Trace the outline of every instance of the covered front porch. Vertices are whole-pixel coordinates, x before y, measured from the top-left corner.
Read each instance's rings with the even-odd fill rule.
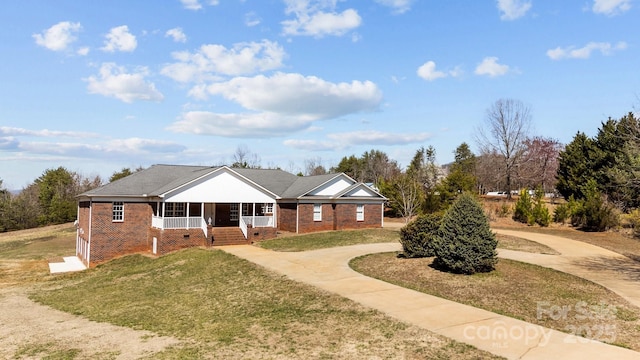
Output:
[[[241,203],[210,203],[202,202],[198,203],[186,202],[157,202],[153,207],[152,227],[159,229],[202,229],[204,235],[208,237],[208,227],[239,227],[243,234],[245,239],[249,239],[249,228],[277,228],[275,208],[275,203],[259,203],[253,202]]]

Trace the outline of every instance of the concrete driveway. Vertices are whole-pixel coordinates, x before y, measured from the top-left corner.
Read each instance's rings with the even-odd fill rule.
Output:
[[[400,320],[510,359],[578,359],[582,360],[607,358],[618,359],[640,359],[640,353],[571,335],[490,312],[397,286],[362,275],[352,270],[348,265],[349,259],[371,253],[401,251],[400,243],[381,243],[349,246],[302,252],[276,252],[252,246],[241,246],[219,247],[224,251],[248,260],[297,281],[303,282],[345,297],[371,308],[376,309]],[[592,258],[593,253],[578,246],[571,251],[571,246],[551,243],[559,240],[545,238],[549,246],[566,255],[559,255],[555,258],[532,259],[554,266],[574,267],[573,262]],[[516,257],[518,252],[501,252],[501,256]],[[520,236],[524,234],[510,232],[509,235]],[[632,292],[627,296],[634,297]]]

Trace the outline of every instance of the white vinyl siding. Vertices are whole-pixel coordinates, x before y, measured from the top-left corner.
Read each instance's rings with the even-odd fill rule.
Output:
[[[112,205],[112,221],[115,222],[123,222],[124,220],[124,206],[123,202],[113,202]]]
[[[313,220],[316,221],[322,221],[322,204],[314,204],[313,211]]]
[[[357,205],[356,214],[356,220],[359,221],[364,221],[364,206],[363,204],[359,204]]]

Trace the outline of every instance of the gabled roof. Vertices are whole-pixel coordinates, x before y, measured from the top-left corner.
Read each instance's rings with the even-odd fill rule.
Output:
[[[126,177],[79,195],[79,197],[154,197],[161,196],[208,175],[225,169],[232,172],[281,198],[293,199],[302,197],[337,178],[343,178],[353,183],[349,188],[357,187],[359,183],[344,174],[331,174],[301,177],[278,169],[253,169],[221,167],[174,165],[154,165],[148,168]],[[346,191],[342,191],[339,196],[344,195]],[[378,192],[372,191],[376,194],[381,196]]]
[[[294,183],[301,177],[278,169],[257,169],[233,168],[232,170],[245,177],[255,183],[277,195],[280,196]]]
[[[80,196],[95,197],[106,196],[156,196],[206,174],[218,168],[213,167],[197,166],[154,165],[153,165],[151,167],[105,185],[78,195]]]
[[[297,198],[305,195],[311,191],[328,182],[335,178],[340,176],[340,174],[327,174],[323,175],[319,175],[302,177],[297,177],[296,181],[287,188],[285,192],[282,193],[282,198]]]

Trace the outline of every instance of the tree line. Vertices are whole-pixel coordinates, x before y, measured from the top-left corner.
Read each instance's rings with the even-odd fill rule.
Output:
[[[601,210],[609,208],[628,213],[640,207],[640,123],[631,112],[619,120],[609,119],[603,123],[596,136],[591,139],[580,131],[566,147],[555,139],[531,134],[532,117],[530,107],[517,99],[499,99],[487,109],[484,120],[474,131],[478,152],[474,153],[468,143],[463,142],[454,151],[454,161],[449,164],[437,164],[436,149],[432,146],[418,148],[409,164],[404,168],[382,151],[373,149],[362,154],[345,156],[335,165],[325,169],[320,158],[305,160],[304,171],[298,171],[298,175],[315,175],[333,172],[342,172],[358,181],[371,184],[389,199],[389,215],[409,219],[416,215],[443,212],[459,194],[466,192],[482,194],[492,191],[501,191],[508,197],[521,189],[539,189],[538,194],[557,193],[569,202],[555,217],[558,222],[575,217],[584,219],[585,204],[589,203]],[[77,210],[76,195],[105,184],[99,176],[89,178],[60,167],[47,170],[37,179],[18,194],[13,194],[3,187],[0,178],[0,232],[66,222],[75,220]],[[239,146],[229,166],[235,167],[260,168],[260,159],[245,146]],[[143,169],[124,168],[113,173],[107,182],[111,182]]]

